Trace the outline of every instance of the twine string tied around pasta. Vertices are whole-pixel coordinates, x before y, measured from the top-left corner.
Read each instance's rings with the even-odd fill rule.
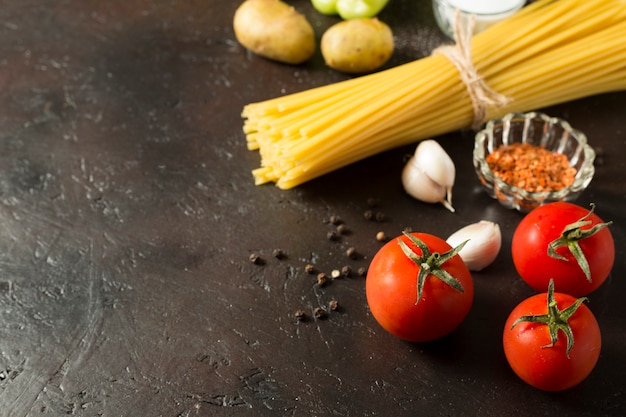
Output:
[[[456,8],[453,31],[455,40],[455,44],[442,46],[434,50],[432,54],[437,54],[444,55],[456,67],[467,90],[473,105],[473,118],[472,129],[479,129],[484,121],[487,114],[487,106],[493,106],[502,107],[509,103],[510,99],[504,95],[492,89],[478,72],[472,60],[471,52],[471,48],[474,24],[474,16],[470,15],[467,23],[461,18],[460,11]]]

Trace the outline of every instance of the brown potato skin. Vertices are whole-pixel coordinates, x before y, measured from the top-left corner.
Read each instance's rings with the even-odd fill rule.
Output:
[[[323,35],[321,41],[321,51],[327,66],[342,72],[355,74],[371,72],[383,66],[392,56],[394,49],[394,43],[393,34],[389,26],[376,18],[363,18],[342,21],[330,27]]]
[[[299,64],[305,62],[314,54],[316,46],[314,31],[308,20],[291,6],[279,0],[246,0],[239,6],[234,15],[233,26],[237,40],[246,48],[258,55],[277,61],[289,64]]]

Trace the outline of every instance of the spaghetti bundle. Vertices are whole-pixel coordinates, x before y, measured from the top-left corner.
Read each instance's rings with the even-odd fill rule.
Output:
[[[427,138],[477,125],[510,112],[522,112],[605,92],[626,90],[626,0],[539,0],[526,7],[513,16],[468,39],[466,53],[472,71],[469,75],[444,51],[383,71],[260,102],[245,105],[242,114],[248,149],[260,151],[261,167],[252,171],[257,185],[274,181],[279,188],[287,189],[372,155]],[[501,100],[486,101],[473,84],[480,84],[498,95]]]

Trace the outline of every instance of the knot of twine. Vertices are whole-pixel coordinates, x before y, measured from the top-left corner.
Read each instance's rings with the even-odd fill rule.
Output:
[[[453,31],[456,44],[452,45],[441,46],[433,51],[433,55],[437,54],[444,55],[457,69],[460,74],[462,80],[466,87],[472,102],[474,116],[472,126],[475,130],[479,129],[484,121],[487,114],[487,106],[494,106],[501,107],[509,103],[510,99],[494,90],[488,86],[483,77],[478,74],[471,57],[471,43],[473,34],[474,22],[474,16],[470,15],[469,23],[463,24],[460,14],[460,10],[456,9]]]

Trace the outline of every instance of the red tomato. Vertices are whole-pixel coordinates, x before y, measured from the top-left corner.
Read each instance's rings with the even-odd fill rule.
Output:
[[[374,257],[369,267],[366,282],[366,295],[371,312],[380,325],[390,333],[405,340],[416,342],[422,342],[434,340],[451,332],[465,319],[472,305],[474,292],[473,281],[469,270],[458,254],[451,253],[452,247],[439,237],[423,233],[410,233],[421,241],[422,249],[406,234],[390,241],[383,246]],[[429,273],[423,272],[423,283],[418,297],[418,277],[424,262],[429,263]],[[404,250],[400,241],[411,254],[412,260]],[[445,282],[445,278],[449,280],[456,288]],[[444,281],[440,278],[443,273]]]
[[[539,322],[520,321],[513,326],[520,317],[543,315],[548,314],[548,292],[532,296],[523,301],[512,311],[505,324],[503,336],[504,353],[513,371],[525,382],[536,388],[548,391],[561,391],[572,387],[583,381],[591,372],[597,363],[601,348],[601,334],[597,321],[590,309],[584,304],[578,305],[573,313],[566,321],[571,329],[573,344],[568,354],[568,337],[562,329],[555,331],[557,338],[553,346],[549,326]],[[562,312],[577,302],[577,298],[561,293],[554,293],[553,297],[557,309]]]
[[[526,215],[515,230],[512,241],[512,255],[514,264],[521,278],[538,292],[546,292],[549,282],[553,277],[557,291],[576,296],[583,296],[598,288],[607,278],[612,268],[615,257],[614,241],[607,222],[603,227],[597,225],[604,223],[602,219],[590,210],[570,203],[556,202],[538,207]],[[548,254],[548,245],[562,237],[562,235],[571,235],[570,245],[578,245],[589,268],[589,278],[567,245],[556,248],[557,258]],[[593,227],[601,228],[597,232],[587,237],[576,237],[577,233],[588,234]],[[573,230],[563,233],[567,226],[579,224]]]

